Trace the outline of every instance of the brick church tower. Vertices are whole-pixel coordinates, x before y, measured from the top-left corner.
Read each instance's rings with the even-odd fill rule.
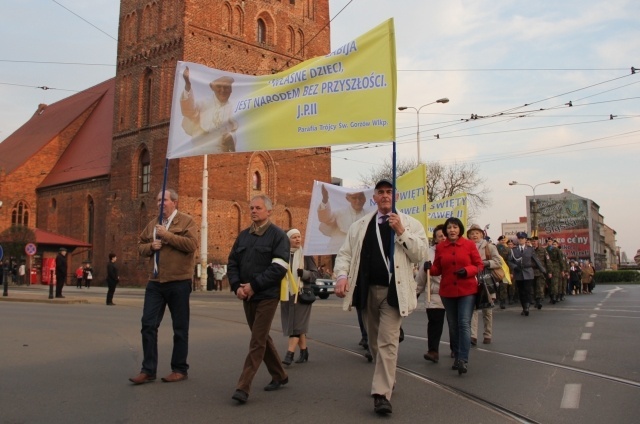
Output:
[[[112,161],[108,200],[109,204],[105,238],[106,249],[116,252],[120,260],[123,279],[133,284],[145,285],[148,272],[148,263],[137,255],[137,237],[149,220],[158,215],[155,197],[162,187],[175,68],[178,60],[201,63],[213,68],[250,75],[270,74],[296,65],[307,59],[330,52],[329,11],[328,0],[121,0],[115,92]],[[208,261],[224,264],[236,235],[250,224],[247,201],[254,195],[265,192],[274,202],[273,221],[282,228],[297,227],[304,233],[313,180],[331,181],[330,148],[208,155]],[[192,215],[200,222],[202,214],[202,194],[203,156],[170,160],[167,186],[176,189],[179,195],[178,208]]]

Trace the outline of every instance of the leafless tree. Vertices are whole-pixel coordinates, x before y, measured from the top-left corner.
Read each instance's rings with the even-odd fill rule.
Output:
[[[428,201],[431,202],[460,193],[467,192],[469,203],[468,213],[470,222],[483,209],[488,207],[491,203],[489,196],[490,190],[486,185],[486,179],[481,177],[478,165],[467,163],[455,163],[447,165],[436,162],[427,162],[427,193]],[[392,179],[392,165],[391,160],[387,159],[380,166],[371,169],[368,174],[360,174],[360,178],[367,186],[371,187],[382,178]],[[416,168],[419,163],[414,159],[396,161],[396,176],[398,177]]]

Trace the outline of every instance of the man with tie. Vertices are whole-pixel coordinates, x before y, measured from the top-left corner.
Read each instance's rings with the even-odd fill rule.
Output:
[[[173,349],[171,361],[171,374],[162,378],[162,382],[178,382],[188,379],[188,367],[187,360],[190,311],[189,300],[191,289],[192,274],[196,259],[195,255],[198,244],[198,228],[193,218],[177,209],[178,195],[174,190],[168,189],[157,196],[158,207],[162,206],[163,224],[158,224],[158,218],[154,219],[148,224],[139,237],[138,250],[141,256],[149,258],[151,269],[150,276],[145,292],[141,329],[143,352],[143,359],[140,373],[129,380],[136,385],[155,381],[158,360],[157,335],[167,305],[173,322]]]
[[[377,210],[368,214],[350,226],[345,240],[337,255],[334,270],[338,277],[335,292],[338,297],[344,298],[343,309],[349,311],[352,305],[363,311],[363,317],[368,336],[370,350],[375,362],[375,369],[371,389],[375,413],[386,414],[393,412],[390,400],[394,386],[402,317],[407,316],[417,307],[416,283],[413,277],[413,263],[417,263],[426,258],[428,244],[424,229],[418,221],[405,214],[392,212],[393,185],[388,179],[382,179],[375,186],[373,198],[377,205]],[[394,251],[392,264],[390,251],[392,240]]]
[[[509,257],[508,262],[515,279],[520,300],[523,310],[520,315],[529,316],[529,307],[533,301],[531,297],[534,278],[534,266],[538,267],[542,272],[546,272],[540,263],[532,247],[526,245],[528,235],[524,232],[519,232],[516,234],[518,241],[518,246],[513,248]]]

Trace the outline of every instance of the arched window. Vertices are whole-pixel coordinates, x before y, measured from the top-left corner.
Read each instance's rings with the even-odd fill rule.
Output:
[[[266,25],[263,19],[259,18],[257,21],[257,40],[259,44],[265,44],[267,41],[267,30]]]
[[[152,94],[153,80],[153,73],[150,68],[147,68],[144,77],[143,86],[142,125],[145,126],[149,125],[151,122],[152,104],[152,100],[153,92]]]
[[[291,213],[288,209],[285,209],[284,214],[284,224],[283,228],[285,228],[289,229],[294,228],[293,223],[293,221]]]
[[[54,198],[52,198],[50,203],[50,207],[53,212],[55,212],[57,207],[57,200]]]
[[[288,28],[288,33],[289,37],[288,44],[287,48],[290,53],[294,54],[296,53],[295,48],[295,33],[293,28],[289,27]]]
[[[94,222],[95,208],[94,201],[90,195],[87,200],[87,242],[93,245],[94,235]],[[94,259],[92,257],[93,251],[89,250],[89,255],[88,259],[90,260]]]
[[[233,18],[231,6],[227,3],[226,3],[223,8],[223,17],[222,21],[225,25],[226,23],[226,28],[225,28],[227,32],[232,34],[233,32]]]
[[[260,191],[262,186],[262,179],[260,173],[261,172],[256,171],[253,173],[252,184],[252,189],[255,190]]]
[[[11,220],[12,225],[19,225],[28,226],[29,222],[29,207],[27,203],[23,201],[17,202],[12,211],[12,222]]]
[[[299,29],[297,36],[298,40],[297,38],[298,45],[294,52],[295,54],[300,56],[304,56],[304,33],[300,30]]]
[[[139,193],[148,193],[150,188],[151,167],[150,164],[150,156],[148,150],[144,149],[140,154],[138,180],[139,178]]]

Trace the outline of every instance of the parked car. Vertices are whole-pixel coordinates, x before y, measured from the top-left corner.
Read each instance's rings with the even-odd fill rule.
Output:
[[[329,295],[335,292],[335,284],[336,284],[335,280],[329,279],[316,279],[316,283],[311,286],[315,295],[322,299],[328,299]]]

